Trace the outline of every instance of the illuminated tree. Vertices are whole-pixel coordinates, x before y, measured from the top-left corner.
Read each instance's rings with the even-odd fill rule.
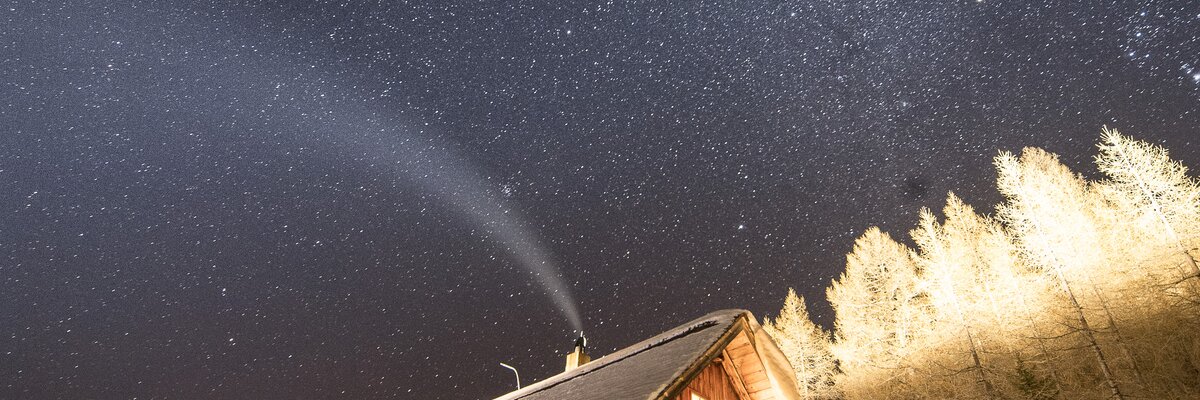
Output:
[[[1125,396],[1118,384],[1111,363],[1098,341],[1092,324],[1080,302],[1077,286],[1088,279],[1089,269],[1098,266],[1094,255],[1101,245],[1094,226],[1096,221],[1087,214],[1088,207],[1093,200],[1089,195],[1086,182],[1059,162],[1057,156],[1036,148],[1025,148],[1020,158],[1006,152],[995,158],[999,175],[998,187],[1009,201],[999,208],[1000,215],[1017,236],[1019,245],[1028,258],[1055,279],[1067,300],[1078,324],[1077,329],[1093,352],[1106,384],[1113,397],[1124,400]]]
[[[1195,319],[1200,272],[1192,252],[1200,241],[1200,183],[1188,175],[1188,169],[1168,156],[1166,149],[1122,135],[1116,131],[1104,128],[1095,163],[1108,178],[1097,183],[1097,188],[1107,201],[1107,232],[1109,236],[1104,252],[1119,258],[1119,262],[1127,266],[1127,275],[1105,277],[1122,292],[1139,323],[1133,326],[1131,337],[1138,338],[1133,344],[1145,358],[1135,371],[1141,376],[1144,367],[1148,367],[1157,391],[1166,393],[1174,390],[1171,381],[1195,381],[1195,375],[1180,375],[1179,371],[1200,367],[1198,359],[1182,360],[1183,349],[1200,350],[1200,339],[1195,335],[1200,323]],[[1180,288],[1187,291],[1191,304],[1177,302]]]
[[[1189,277],[1200,277],[1200,270],[1194,257],[1189,251],[1200,234],[1200,183],[1187,175],[1187,168],[1178,162],[1170,159],[1164,148],[1123,136],[1117,131],[1104,128],[1096,161],[1099,169],[1110,178],[1100,183],[1102,190],[1116,205],[1125,223],[1124,229],[1136,231],[1147,240],[1146,249],[1170,249],[1182,256]]]
[[[803,300],[791,292],[779,319],[765,323],[805,377],[836,370],[834,395],[847,399],[948,398],[1200,398],[1200,272],[1194,252],[1200,243],[1200,182],[1188,176],[1186,167],[1167,157],[1166,150],[1105,129],[1096,161],[1108,179],[1091,183],[1064,166],[1055,155],[1039,149],[1025,149],[1020,156],[1002,152],[996,159],[999,189],[1006,199],[994,218],[982,215],[950,193],[941,219],[931,210],[923,210],[912,236],[917,252],[874,227],[865,231],[847,256],[846,270],[826,291],[837,316],[830,351],[837,367],[807,368],[817,364],[798,361],[825,347],[829,336],[806,320]],[[828,380],[800,379],[814,384]]]
[[[836,371],[836,363],[830,349],[830,335],[811,321],[803,297],[799,296],[790,288],[778,318],[774,320],[766,319],[764,327],[787,356],[795,371],[801,394],[803,399],[831,399],[839,397],[834,385],[834,378]]]
[[[960,338],[967,344],[973,373],[980,388],[988,398],[997,398],[996,390],[983,365],[980,348],[979,327],[989,325],[1001,312],[990,286],[998,280],[987,260],[982,258],[978,247],[985,224],[968,206],[951,193],[944,211],[947,216],[946,224],[939,224],[935,215],[929,209],[923,209],[918,227],[911,233],[920,251],[918,261],[921,268],[925,290],[929,293],[929,299],[936,314],[936,320],[943,322],[937,331],[941,334]],[[938,341],[954,340],[950,338],[943,338]]]
[[[833,351],[840,361],[843,389],[850,397],[877,389],[881,383],[907,384],[906,380],[913,375],[910,356],[922,348],[916,344],[929,329],[931,318],[926,300],[917,287],[918,278],[912,250],[894,240],[877,228],[870,228],[856,242],[853,250],[847,257],[846,271],[827,289],[827,297],[836,311],[836,333]]]

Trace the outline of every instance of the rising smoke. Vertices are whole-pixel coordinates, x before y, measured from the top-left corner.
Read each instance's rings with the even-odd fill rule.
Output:
[[[503,245],[511,256],[524,268],[536,278],[556,306],[576,331],[583,332],[582,320],[577,304],[550,254],[539,242],[536,235],[526,227],[524,217],[495,194],[495,188],[475,172],[464,157],[458,156],[448,144],[432,136],[412,135],[393,141],[394,146],[374,149],[388,151],[384,158],[394,159],[398,174],[418,186],[424,191],[435,195],[449,205],[456,212],[483,230],[488,238]]]
[[[582,331],[582,320],[576,303],[551,256],[524,222],[526,218],[495,195],[492,186],[446,143],[436,137],[409,132],[394,106],[361,99],[371,97],[355,90],[362,83],[346,79],[341,72],[323,67],[339,63],[290,58],[286,53],[268,52],[245,54],[238,50],[248,45],[275,46],[277,38],[258,43],[259,38],[234,30],[214,30],[206,27],[214,21],[193,20],[184,15],[172,25],[172,30],[204,34],[155,39],[154,34],[128,36],[121,50],[138,54],[155,54],[161,51],[159,39],[194,51],[173,55],[175,64],[188,68],[170,68],[170,78],[162,75],[168,68],[127,68],[127,82],[158,82],[140,90],[148,105],[144,111],[147,120],[168,119],[168,114],[154,115],[153,110],[192,110],[193,129],[203,129],[207,136],[225,135],[240,140],[252,135],[288,138],[304,146],[331,148],[338,153],[334,157],[351,157],[366,166],[384,167],[386,173],[407,180],[441,200],[462,217],[479,227],[489,239],[502,244],[519,265],[531,272],[574,329]],[[110,64],[111,60],[78,53],[77,62],[98,65]],[[159,32],[134,23],[114,31],[125,32]],[[223,48],[212,43],[238,43],[240,47]],[[185,93],[207,92],[209,96],[197,99]],[[236,55],[237,62],[224,62]],[[175,127],[160,127],[166,133]],[[252,129],[267,133],[251,134]],[[50,41],[44,46],[59,45]]]

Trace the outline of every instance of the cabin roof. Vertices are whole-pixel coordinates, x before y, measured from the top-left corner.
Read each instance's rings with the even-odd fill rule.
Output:
[[[737,323],[741,319],[753,324],[754,319],[748,311],[732,309],[713,312],[660,334],[571,370],[497,398],[498,400],[625,399],[654,399],[662,396],[689,370],[719,355],[722,349],[716,347],[722,339],[729,340],[726,334],[750,325]]]

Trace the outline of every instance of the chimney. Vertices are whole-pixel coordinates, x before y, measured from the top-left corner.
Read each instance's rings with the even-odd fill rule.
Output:
[[[575,340],[574,349],[572,352],[567,355],[565,372],[570,371],[591,361],[590,357],[585,353],[586,341],[585,336],[581,333],[579,337]]]

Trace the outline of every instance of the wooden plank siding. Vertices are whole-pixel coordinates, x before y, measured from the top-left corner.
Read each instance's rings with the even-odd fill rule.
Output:
[[[746,400],[737,395],[729,377],[719,363],[711,363],[697,376],[693,379],[683,391],[677,396],[675,400],[693,400],[693,394],[697,395],[704,400]]]
[[[751,338],[743,330],[725,347],[726,363],[732,364],[735,374],[730,375],[738,377],[747,396],[747,400],[773,400],[775,396],[775,390],[759,358],[758,352]]]

